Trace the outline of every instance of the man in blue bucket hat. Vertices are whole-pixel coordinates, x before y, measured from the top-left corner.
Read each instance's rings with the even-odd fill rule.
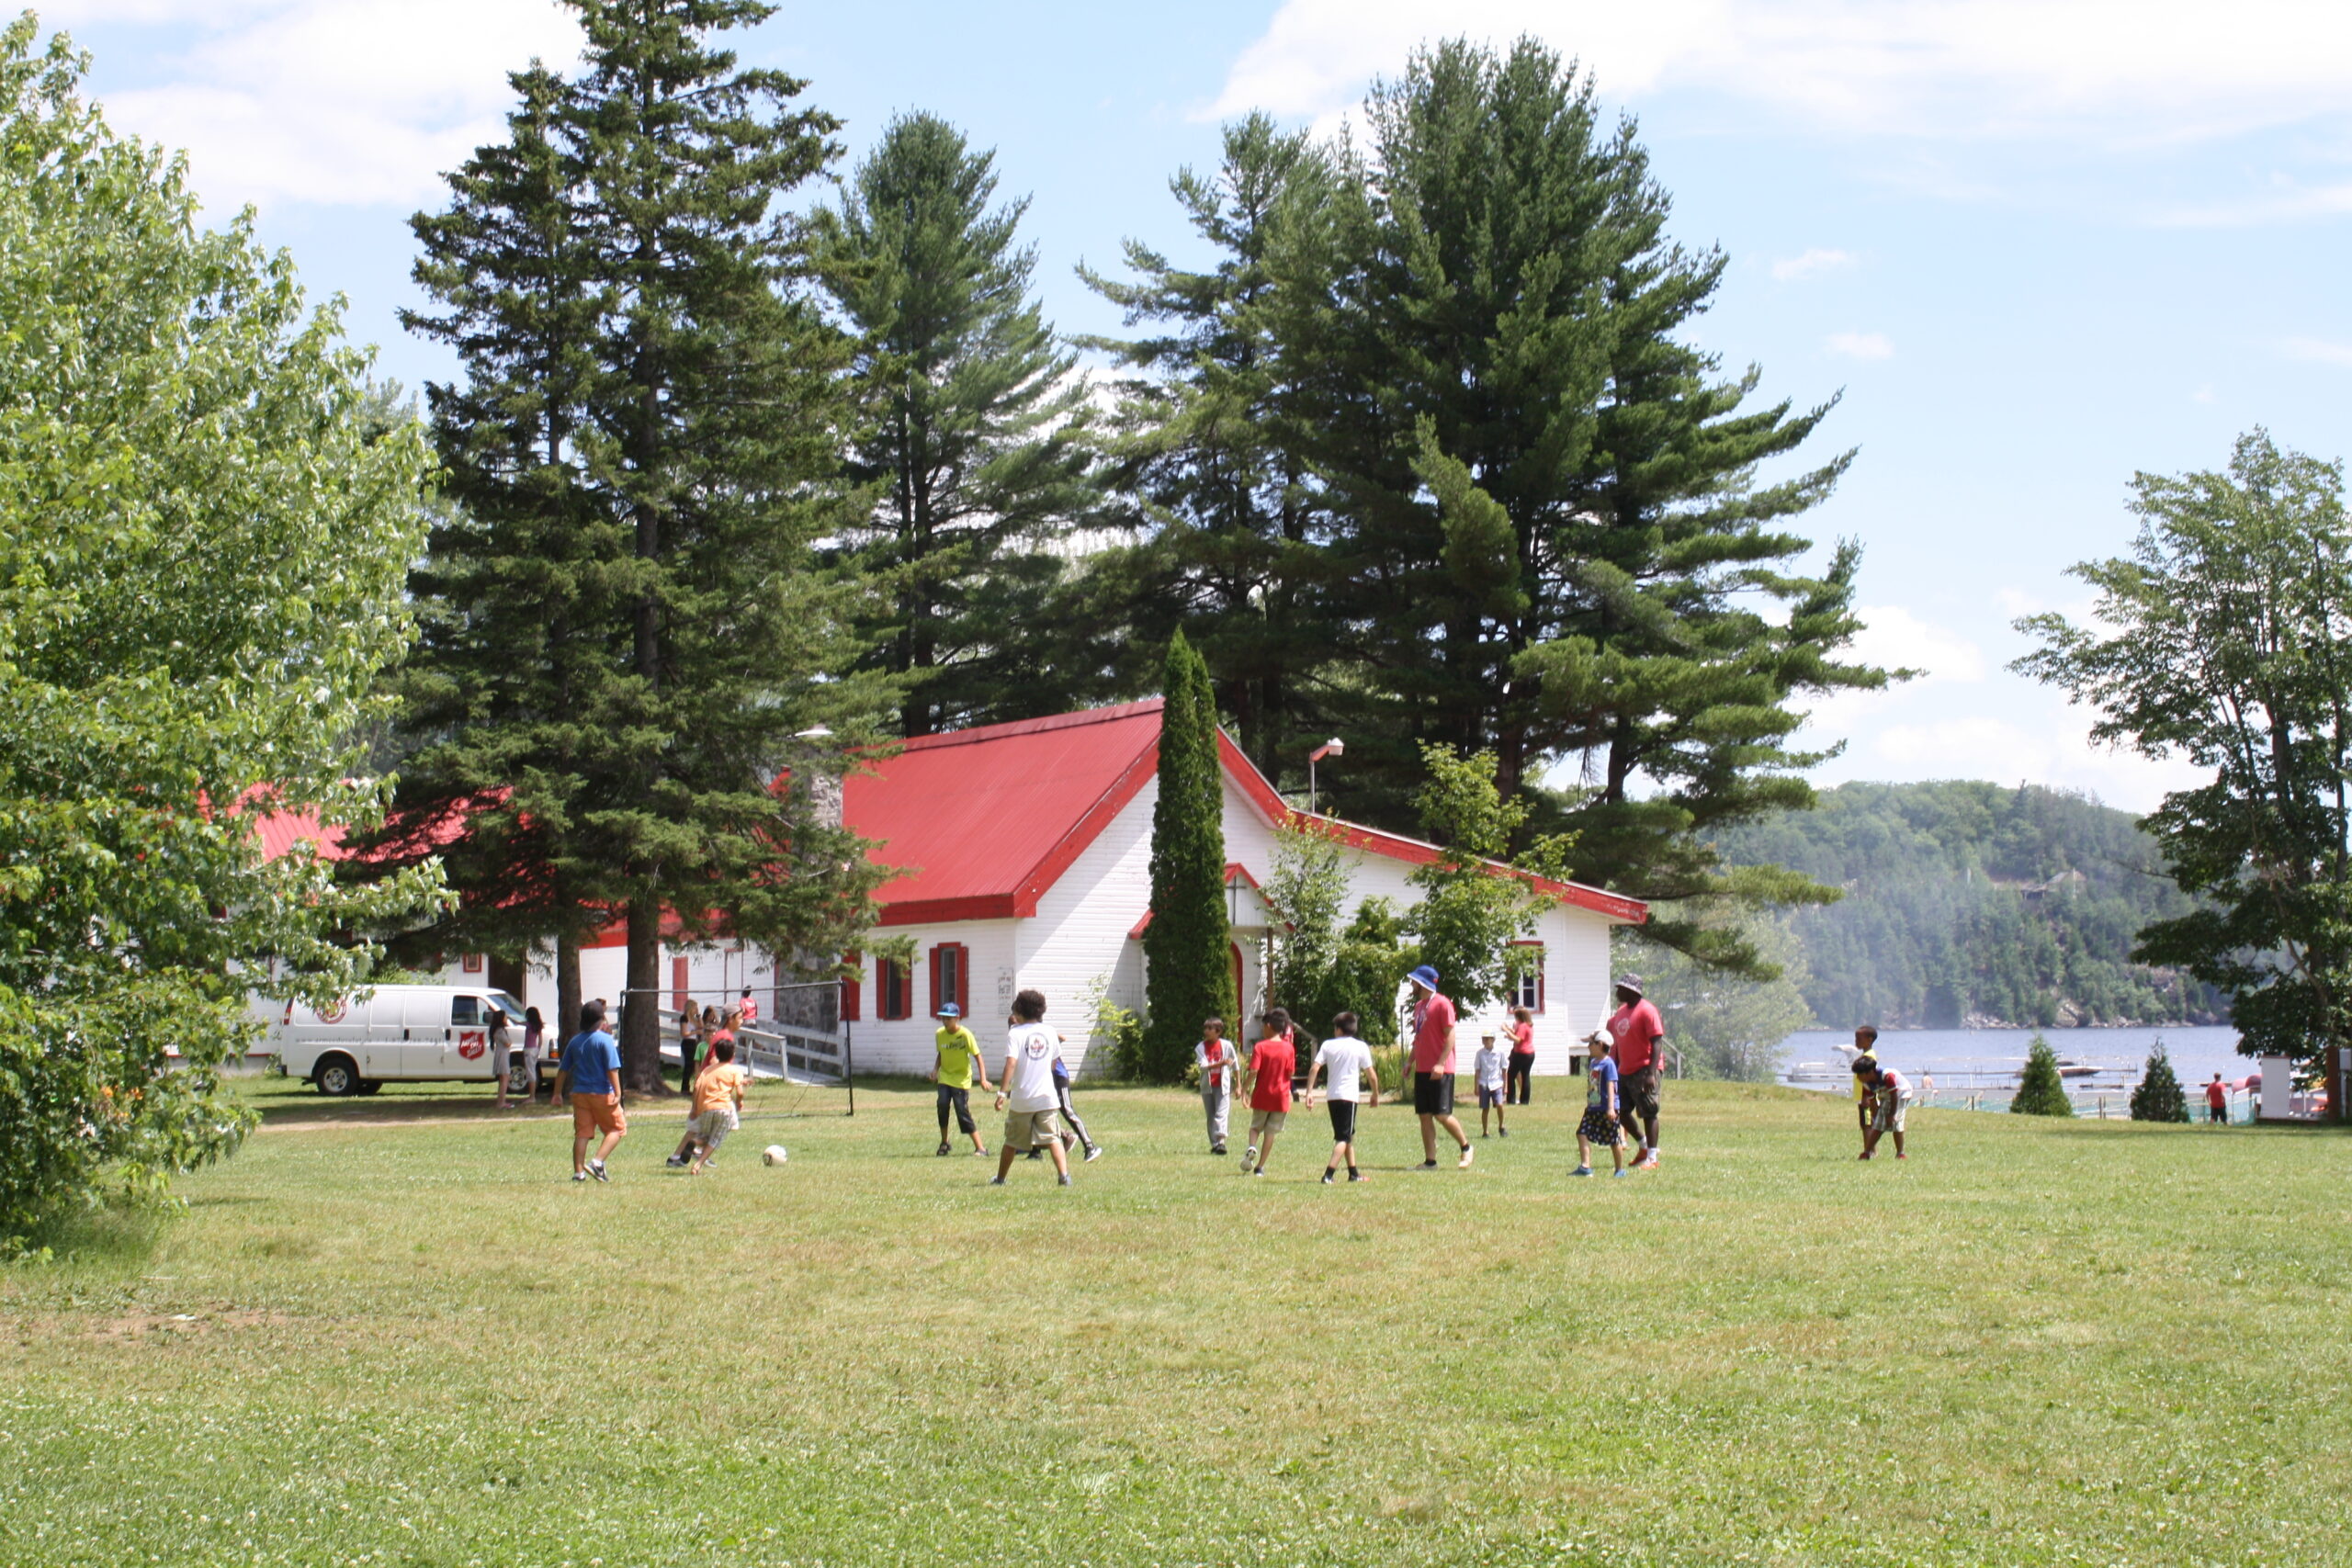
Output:
[[[971,1138],[976,1156],[988,1154],[969,1108],[969,1093],[976,1072],[984,1093],[991,1089],[975,1035],[960,1022],[960,1007],[951,1002],[941,1005],[936,1014],[941,1023],[935,1034],[936,1058],[932,1077],[937,1085],[936,1106],[940,1140],[935,1153],[942,1157],[952,1154],[948,1127],[951,1111],[961,1133]]]
[[[1458,1169],[1472,1166],[1474,1147],[1453,1112],[1455,1075],[1454,1032],[1457,1013],[1453,1002],[1438,991],[1440,977],[1436,968],[1424,964],[1410,972],[1408,978],[1413,987],[1412,1056],[1415,1109],[1419,1120],[1425,1158],[1419,1169],[1432,1171],[1438,1168],[1435,1129],[1443,1125],[1459,1145]]]

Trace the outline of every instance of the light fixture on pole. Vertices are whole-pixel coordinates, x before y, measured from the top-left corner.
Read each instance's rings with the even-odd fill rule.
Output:
[[[1314,816],[1317,803],[1316,774],[1316,764],[1326,756],[1341,757],[1344,753],[1344,742],[1337,737],[1329,739],[1321,746],[1310,752],[1309,761],[1310,783],[1308,814]]]

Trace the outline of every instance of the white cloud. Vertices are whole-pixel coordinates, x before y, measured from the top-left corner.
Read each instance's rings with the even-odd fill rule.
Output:
[[[2352,367],[2352,344],[2304,337],[2295,337],[2283,341],[2281,349],[2289,357],[2300,360]]]
[[[2155,221],[2164,228],[2231,228],[2352,214],[2352,184],[2312,186],[2289,183],[2280,190],[2269,195],[2210,205],[2173,209],[2160,214]]]
[[[1833,333],[1825,342],[1825,350],[1832,355],[1864,361],[1879,361],[1892,358],[1895,352],[1892,342],[1884,333],[1849,332]]]
[[[1986,659],[1978,645],[1962,635],[1925,620],[1899,605],[1860,606],[1856,612],[1865,626],[1849,649],[1852,658],[1887,669],[1908,669],[1918,672],[1920,681],[1981,682],[1987,671]]]
[[[2327,0],[1657,0],[1634,7],[1604,0],[1459,0],[1439,11],[1420,0],[1285,0],[1261,36],[1238,57],[1209,114],[1225,117],[1258,107],[1286,115],[1328,116],[1355,100],[1374,75],[1396,73],[1412,46],[1453,34],[1505,41],[1523,32],[1544,38],[1598,72],[1602,89],[1615,102],[1677,85],[1721,91],[1805,122],[1848,130],[1905,134],[2043,134],[2062,129],[2112,141],[2170,141],[2342,115],[2352,88],[2352,6]]]
[[[1857,258],[1846,251],[1834,249],[1810,248],[1798,256],[1778,260],[1771,265],[1770,273],[1774,279],[1780,281],[1795,281],[1853,265]]]
[[[539,56],[559,66],[576,59],[581,37],[570,15],[550,0],[67,0],[43,16],[68,29],[90,22],[129,21],[193,29],[195,39],[182,55],[163,60],[160,80],[105,97],[107,118],[119,130],[189,152],[194,186],[213,210],[288,200],[337,204],[428,203],[441,192],[440,175],[503,133],[503,117],[513,97],[505,75]]]

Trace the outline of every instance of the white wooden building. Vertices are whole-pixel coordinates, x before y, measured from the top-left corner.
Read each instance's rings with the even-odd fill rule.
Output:
[[[933,1065],[933,1009],[954,998],[986,1043],[1019,989],[1035,987],[1048,998],[1048,1020],[1067,1033],[1072,1070],[1108,1043],[1095,1038],[1091,999],[1098,992],[1141,1011],[1160,703],[1153,700],[917,739],[844,785],[846,825],[879,843],[876,858],[906,870],[878,891],[884,931],[914,939],[912,966],[866,961],[862,981],[843,983],[839,1010],[852,1026],[859,1072],[922,1073]],[[1578,885],[1543,883],[1555,897],[1528,941],[1540,951],[1521,998],[1534,1010],[1537,1073],[1563,1073],[1610,1010],[1610,930],[1646,919],[1643,903]],[[1272,869],[1278,826],[1305,820],[1222,735],[1228,892],[1239,993],[1250,1016],[1264,1007],[1265,940],[1279,917],[1257,892]],[[721,1003],[751,986],[764,1017],[775,1017],[774,964],[759,949],[727,944],[664,953],[665,1005]],[[1330,818],[1346,845],[1351,883],[1343,921],[1366,897],[1385,897],[1403,908],[1417,899],[1407,875],[1438,853],[1429,843]],[[625,987],[618,931],[582,953],[582,995],[618,998]],[[507,976],[508,988],[546,1009],[554,991],[550,972],[537,964],[527,976]],[[1503,1021],[1500,1004],[1463,1022],[1461,1068],[1467,1071],[1478,1028]],[[452,962],[451,976],[485,969],[476,957]],[[1329,1021],[1302,1020],[1319,1037]]]

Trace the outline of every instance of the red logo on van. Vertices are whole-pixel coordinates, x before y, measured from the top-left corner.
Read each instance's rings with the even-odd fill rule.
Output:
[[[330,1025],[341,1023],[346,1015],[346,1008],[344,1000],[339,999],[318,1012],[317,1016],[321,1023]]]
[[[460,1031],[458,1036],[458,1055],[469,1060],[481,1057],[486,1050],[486,1032],[471,1031]]]

